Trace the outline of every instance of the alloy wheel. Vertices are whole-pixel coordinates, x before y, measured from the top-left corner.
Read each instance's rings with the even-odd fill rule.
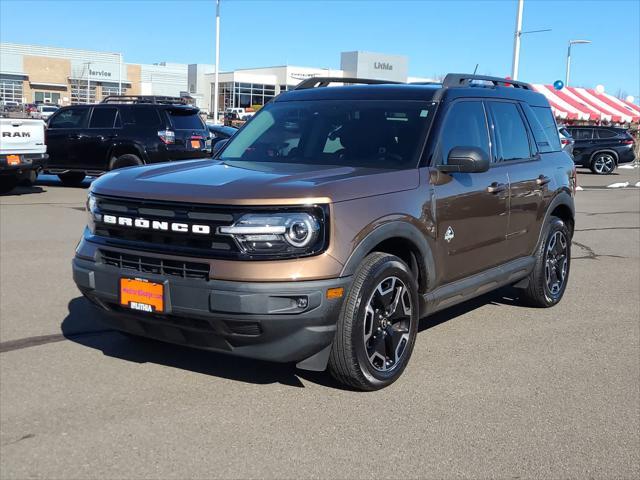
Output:
[[[545,262],[545,277],[547,289],[552,296],[558,295],[562,290],[566,279],[568,263],[568,240],[562,231],[556,231],[551,238],[546,249]]]
[[[370,364],[376,371],[387,372],[398,366],[409,344],[412,318],[412,303],[410,291],[402,280],[394,276],[390,276],[381,281],[374,290],[367,303],[363,325],[363,337],[366,354]]]
[[[615,160],[613,156],[609,154],[599,154],[594,160],[594,170],[599,174],[607,174],[612,172],[615,168]]]

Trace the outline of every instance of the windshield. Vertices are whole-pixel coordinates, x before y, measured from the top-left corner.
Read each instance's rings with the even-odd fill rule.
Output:
[[[311,101],[274,102],[262,108],[248,124],[233,137],[219,157],[222,161],[278,162],[308,164],[354,166],[396,169],[415,167],[417,163],[417,154],[421,136],[425,130],[431,108],[427,102],[415,101],[387,101],[371,100],[349,101],[324,101]]]

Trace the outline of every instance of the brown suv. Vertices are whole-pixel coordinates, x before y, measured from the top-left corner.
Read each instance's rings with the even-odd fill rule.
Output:
[[[88,201],[89,221],[73,262],[74,280],[85,296],[110,314],[105,317],[115,328],[136,335],[264,360],[295,362],[301,369],[328,370],[340,381],[369,391],[389,385],[400,376],[410,358],[421,317],[504,285],[516,285],[531,305],[549,307],[560,301],[567,284],[574,219],[575,170],[571,158],[562,150],[548,101],[524,83],[489,77],[451,74],[440,84],[393,84],[367,80],[316,78],[305,81],[295,90],[282,94],[259,111],[221,150],[216,159],[133,167],[109,173],[93,183]],[[337,82],[353,84],[328,87]]]

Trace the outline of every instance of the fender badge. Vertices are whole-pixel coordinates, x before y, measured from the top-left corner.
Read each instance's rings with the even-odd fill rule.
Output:
[[[451,226],[449,226],[446,231],[444,235],[444,240],[447,242],[451,242],[455,235],[454,231]]]

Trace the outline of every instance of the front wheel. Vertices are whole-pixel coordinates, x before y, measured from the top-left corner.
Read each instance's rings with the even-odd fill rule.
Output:
[[[534,268],[528,278],[528,284],[523,293],[523,300],[529,305],[539,307],[550,307],[558,303],[562,298],[566,288],[569,275],[571,255],[571,233],[568,227],[560,218],[550,217],[546,230],[545,238],[537,250]]]
[[[595,155],[592,161],[591,168],[592,172],[599,175],[607,175],[613,173],[616,167],[616,162],[614,157],[611,153],[601,152]]]
[[[419,320],[417,283],[415,277],[406,264],[396,256],[378,252],[374,252],[366,257],[354,276],[354,280],[337,323],[337,330],[329,360],[329,371],[338,381],[361,390],[375,390],[388,386],[400,377],[408,362],[413,349],[417,333]]]

